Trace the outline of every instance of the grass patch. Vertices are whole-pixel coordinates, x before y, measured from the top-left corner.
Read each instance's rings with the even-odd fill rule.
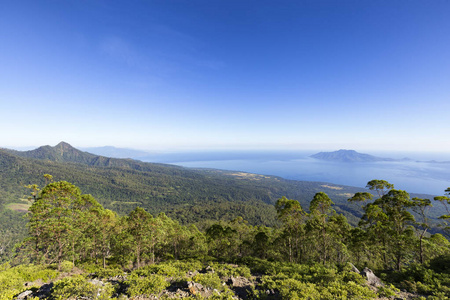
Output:
[[[114,201],[110,203],[112,204],[110,205],[121,204],[130,204],[128,205],[137,204],[142,204],[142,202],[124,202],[118,201]]]
[[[21,212],[28,212],[29,207],[31,206],[30,204],[18,203],[10,203],[6,205],[6,208],[14,211]]]

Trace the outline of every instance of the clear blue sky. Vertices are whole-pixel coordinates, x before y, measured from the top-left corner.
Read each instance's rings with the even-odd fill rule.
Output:
[[[30,1],[2,0],[0,6],[0,147],[56,144],[62,140],[79,147],[110,145],[142,149],[316,149],[333,150],[341,148],[364,150],[450,151],[450,0],[320,1],[167,0],[117,1],[54,0]]]

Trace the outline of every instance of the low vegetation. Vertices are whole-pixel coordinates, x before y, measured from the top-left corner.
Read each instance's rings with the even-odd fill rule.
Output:
[[[34,199],[27,216],[27,234],[15,248],[12,256],[0,268],[0,281],[1,299],[13,299],[25,291],[31,297],[54,299],[101,299],[147,297],[168,298],[172,297],[198,299],[371,299],[398,295],[401,288],[410,298],[447,299],[450,295],[450,241],[441,234],[429,234],[428,208],[432,205],[428,199],[411,198],[405,191],[395,190],[390,183],[380,180],[373,180],[366,186],[379,196],[373,199],[372,193],[357,193],[348,201],[362,204],[363,215],[357,227],[351,226],[343,215],[336,213],[333,202],[325,192],[315,193],[307,212],[298,201],[282,197],[276,203],[275,208],[280,227],[252,226],[242,218],[211,223],[202,232],[194,225],[181,225],[163,213],[153,216],[144,209],[138,207],[121,217],[111,210],[105,209],[90,195],[82,194],[78,187],[65,181],[52,182],[52,177],[47,175],[48,184],[41,190],[33,186]],[[373,270],[385,283],[373,284],[367,274],[368,267]],[[435,199],[445,205],[450,204],[450,198],[446,195]],[[410,213],[411,209],[416,211],[417,219]],[[445,221],[450,217],[444,214],[441,219]],[[365,268],[365,272],[360,272],[356,269]]]

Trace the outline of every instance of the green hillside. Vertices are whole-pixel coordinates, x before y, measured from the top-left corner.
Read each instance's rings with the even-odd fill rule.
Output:
[[[274,225],[275,221],[275,212],[273,205],[277,199],[283,196],[298,200],[306,207],[316,192],[323,191],[327,192],[336,204],[336,209],[346,214],[352,223],[352,215],[358,215],[357,206],[347,203],[347,199],[354,193],[362,189],[315,182],[289,181],[278,177],[236,172],[206,169],[193,169],[164,164],[146,163],[137,160],[108,158],[80,151],[65,143],[61,143],[54,147],[44,146],[35,150],[22,152],[3,149],[0,153],[0,198],[3,203],[16,203],[30,193],[24,186],[35,183],[42,187],[46,184],[43,174],[52,174],[55,180],[66,180],[72,182],[95,197],[103,205],[120,213],[127,213],[139,205],[153,214],[164,212],[185,224],[199,221],[205,219],[231,219],[242,215],[252,224]]]

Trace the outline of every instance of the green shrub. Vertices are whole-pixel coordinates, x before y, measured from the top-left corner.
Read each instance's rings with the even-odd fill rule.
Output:
[[[83,297],[93,299],[110,299],[114,291],[113,287],[108,283],[107,283],[102,286],[93,284],[89,282],[81,275],[76,275],[78,276],[67,277],[56,282],[55,283],[52,289],[52,299],[58,299],[79,298]]]
[[[399,293],[399,289],[395,288],[396,287],[391,284],[390,285],[382,286],[381,285],[378,289],[378,295],[381,297],[387,297],[387,298],[395,296],[398,291]]]
[[[96,278],[109,278],[114,277],[120,275],[124,275],[125,273],[122,268],[121,268],[116,265],[110,265],[105,268],[101,265],[94,264],[90,263],[85,263],[79,266],[79,267],[88,273],[91,273],[91,277]]]
[[[214,270],[218,275],[220,277],[240,277],[238,276],[249,278],[251,277],[251,273],[250,269],[246,266],[245,265],[241,266],[226,264],[212,263],[211,265]]]
[[[29,265],[22,265],[15,267],[10,267],[8,263],[1,266],[0,277],[0,289],[1,293],[0,295],[1,299],[12,299],[13,296],[29,288],[25,288],[24,285],[25,282],[31,282],[35,281],[39,279],[45,282],[55,278],[59,273],[55,270],[47,268],[43,268],[43,266]]]
[[[115,269],[111,269],[105,268],[107,269],[102,269],[98,270],[95,274],[96,277],[101,278],[109,278],[121,275],[124,275],[125,273],[122,269],[114,268]]]
[[[278,289],[282,298],[285,299],[311,299],[309,300],[321,299],[320,292],[316,289],[316,285],[312,283],[307,283],[299,281],[294,279],[289,278],[278,282]]]
[[[179,270],[175,267],[169,264],[152,264],[154,265],[149,265],[138,269],[134,271],[133,270],[133,274],[137,274],[139,276],[149,276],[153,274],[164,275],[170,277],[176,276],[180,274]]]
[[[203,268],[203,264],[199,261],[195,260],[185,260],[183,261],[179,260],[177,261],[173,261],[169,263],[171,265],[177,269],[178,269],[180,273],[184,273],[184,274],[190,271],[193,272],[199,270],[200,270]]]
[[[318,286],[317,288],[321,295],[321,299],[373,299],[377,297],[376,293],[374,292],[365,284],[361,285],[351,281],[349,282],[336,281],[331,283],[324,286]]]
[[[196,282],[201,284],[206,287],[219,290],[223,290],[223,286],[221,281],[218,275],[214,273],[207,273],[205,274],[198,274],[192,277],[192,280]]]
[[[128,279],[128,288],[127,292],[129,296],[133,297],[141,295],[151,295],[151,294],[155,295],[161,292],[170,285],[166,280],[164,276],[155,274],[145,277],[141,277],[135,273],[130,275]]]
[[[429,264],[430,264],[430,268],[434,271],[438,273],[443,273],[450,274],[450,254],[446,254],[448,255],[442,255],[431,260]]]
[[[450,297],[450,274],[444,272],[442,273],[438,273],[422,265],[416,264],[412,264],[401,271],[397,271],[389,273],[382,274],[382,279],[410,292],[417,292],[421,294],[431,295],[438,295],[435,297],[440,297],[441,294]],[[437,266],[435,266],[436,270]]]
[[[317,265],[307,265],[287,264],[276,266],[277,271],[282,270],[288,273],[278,273],[274,275],[264,275],[261,279],[261,288],[264,290],[277,290],[283,299],[371,299],[376,298],[376,294],[365,284],[365,280],[359,274],[348,271],[345,269],[338,273],[336,268]],[[256,298],[265,296],[255,292]]]
[[[71,272],[74,266],[74,264],[72,262],[68,261],[63,261],[61,264],[61,266],[60,271],[63,272],[67,273]]]
[[[40,279],[45,282],[55,278],[58,276],[59,272],[50,268],[42,266],[43,265],[21,265],[10,269],[16,271],[20,276],[22,278],[26,281],[34,281]]]

